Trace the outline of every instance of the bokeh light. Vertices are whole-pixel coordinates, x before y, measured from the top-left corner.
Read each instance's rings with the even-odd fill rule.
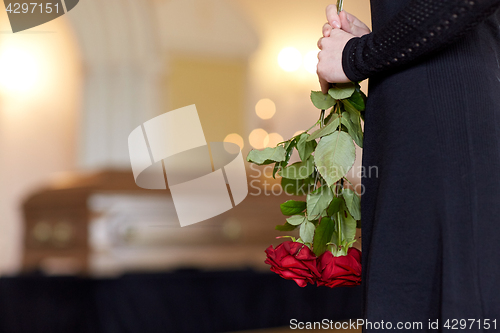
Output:
[[[301,131],[303,130],[299,131],[298,131],[294,133],[293,137],[297,136],[305,132],[306,131]]]
[[[239,134],[235,133],[231,133],[225,137],[224,142],[228,142],[236,144],[240,147],[241,150],[243,150],[244,146],[244,141],[242,137]]]
[[[279,143],[284,141],[282,136],[280,134],[276,133],[271,133],[267,136],[266,145],[268,147],[274,147]]]
[[[302,56],[299,50],[295,48],[291,47],[286,48],[282,49],[278,56],[278,62],[281,68],[287,72],[291,72],[295,71],[299,69],[302,63]]]
[[[269,137],[267,131],[263,130],[265,129],[257,128],[259,129],[255,129],[250,133],[249,137],[249,141],[251,146],[256,149],[262,149],[266,147],[269,141]]]
[[[32,88],[38,80],[39,74],[39,68],[37,58],[31,53],[17,45],[6,45],[0,49],[0,86],[5,90],[11,92],[26,92]]]
[[[312,50],[307,53],[304,57],[304,66],[307,71],[313,74],[317,74],[317,68],[318,60],[317,56],[319,52],[320,51]]]
[[[275,103],[271,100],[266,98],[267,99],[262,99],[256,104],[255,109],[257,116],[258,116],[262,119],[267,120],[265,119],[270,119],[275,115],[276,111],[276,107]]]

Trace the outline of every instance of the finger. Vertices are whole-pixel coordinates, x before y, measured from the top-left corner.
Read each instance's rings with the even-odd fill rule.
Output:
[[[336,5],[329,5],[326,9],[326,14],[327,20],[332,28],[341,28],[341,22],[338,14]]]
[[[328,94],[328,92],[330,88],[330,83],[320,77],[319,76],[320,87],[321,85],[321,90],[323,94]]]
[[[369,28],[361,21],[356,17],[353,15],[344,11],[342,11],[339,16],[340,22],[341,20],[341,25],[343,30],[354,35],[358,37],[360,37],[371,32]]]
[[[322,32],[324,37],[329,37],[331,32],[333,28],[332,27],[329,23],[325,23],[323,27],[323,28]]]
[[[323,37],[319,39],[317,43],[318,48],[321,50],[322,50],[322,45],[323,39],[326,37]]]

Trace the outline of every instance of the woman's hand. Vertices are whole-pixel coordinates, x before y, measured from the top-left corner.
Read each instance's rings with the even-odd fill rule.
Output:
[[[331,32],[333,28],[339,28],[358,37],[368,34],[371,32],[369,28],[355,16],[344,11],[340,12],[340,14],[337,14],[337,10],[335,5],[329,5],[326,10],[326,14],[328,22],[324,25],[323,30],[323,37],[329,37]]]
[[[318,42],[318,46],[321,50],[318,54],[319,63],[318,63],[317,72],[321,86],[323,94],[327,94],[331,83],[343,83],[350,82],[343,70],[342,63],[342,53],[345,46],[349,40],[357,37],[340,29],[333,29],[330,34],[330,36],[321,38]]]
[[[323,94],[327,93],[331,83],[341,83],[350,82],[343,71],[342,62],[342,52],[349,39],[356,37],[360,37],[371,32],[369,28],[362,22],[354,16],[344,11],[337,15],[337,9],[335,5],[329,5],[326,10],[328,22],[323,27],[323,37],[318,42],[318,46],[321,50],[318,55],[319,61],[317,71]]]

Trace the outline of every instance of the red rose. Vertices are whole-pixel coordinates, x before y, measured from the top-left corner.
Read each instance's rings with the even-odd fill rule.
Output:
[[[347,256],[336,257],[329,251],[327,251],[318,258],[318,269],[321,273],[321,277],[317,282],[317,286],[326,286],[332,288],[342,286],[355,286],[361,284],[361,252],[354,248],[349,248]]]
[[[316,257],[312,251],[305,245],[297,242],[287,241],[277,246],[274,250],[272,246],[266,249],[267,257],[265,263],[271,265],[271,270],[286,279],[293,280],[301,287],[305,287],[309,283],[313,284],[320,276],[317,268]]]

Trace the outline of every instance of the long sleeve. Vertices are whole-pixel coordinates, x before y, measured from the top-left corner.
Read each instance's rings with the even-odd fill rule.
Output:
[[[408,64],[451,43],[478,24],[500,7],[500,0],[413,0],[379,31],[371,33],[360,38],[354,38],[349,41],[343,51],[342,60],[343,69],[348,78],[353,81],[360,81],[376,74],[393,69],[400,66]]]

